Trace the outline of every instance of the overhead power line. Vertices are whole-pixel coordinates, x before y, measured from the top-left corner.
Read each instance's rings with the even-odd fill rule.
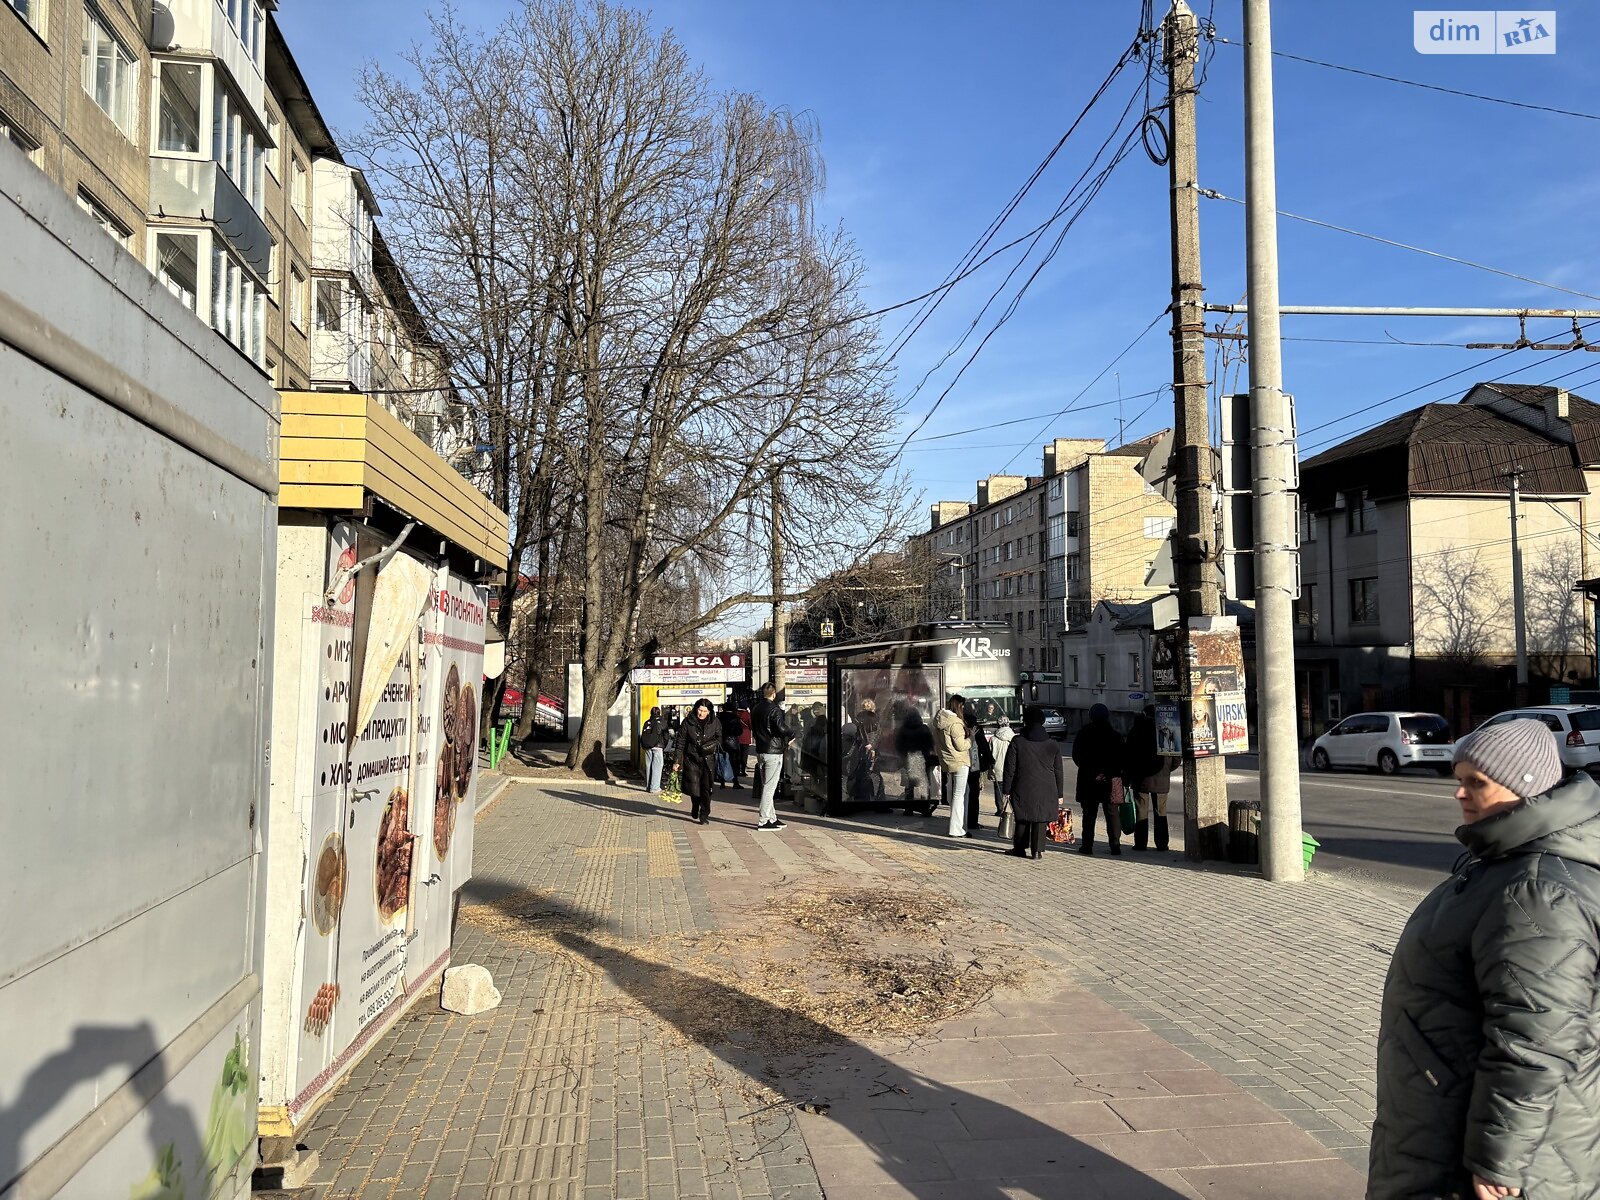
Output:
[[[1346,227],[1327,221],[1279,209],[1276,215],[1296,221],[1471,268],[1518,281],[1588,299],[1600,300],[1600,296],[1426,248]],[[1244,206],[1244,201],[1209,188],[1197,188],[1202,197]]]
[[[1473,92],[1390,75],[1365,69],[1330,62],[1274,49],[1273,56],[1359,76],[1416,88],[1520,109],[1595,121],[1600,121],[1600,115]],[[1218,36],[1213,39],[1218,43],[1242,48],[1242,43]]]

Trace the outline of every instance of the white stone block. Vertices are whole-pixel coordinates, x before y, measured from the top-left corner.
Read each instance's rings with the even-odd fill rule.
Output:
[[[468,964],[449,968],[443,974],[441,1005],[444,1010],[467,1015],[473,1015],[490,1010],[498,1006],[502,998],[501,993],[494,985],[490,973],[483,966]]]

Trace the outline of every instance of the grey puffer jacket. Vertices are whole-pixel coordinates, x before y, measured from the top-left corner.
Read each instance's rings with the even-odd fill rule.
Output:
[[[1422,902],[1401,934],[1385,984],[1378,1048],[1378,1102],[1370,1153],[1368,1200],[1471,1197],[1471,1176],[1522,1190],[1525,1200],[1583,1200],[1600,1196],[1600,831],[1600,786],[1581,773],[1516,808],[1456,830],[1471,858]]]

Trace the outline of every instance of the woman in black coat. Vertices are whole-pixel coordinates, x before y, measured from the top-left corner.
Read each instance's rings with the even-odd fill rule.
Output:
[[[1097,813],[1100,808],[1105,809],[1108,841],[1112,855],[1121,855],[1119,816],[1116,805],[1112,803],[1112,782],[1123,770],[1125,752],[1123,739],[1110,723],[1108,710],[1104,704],[1095,704],[1090,710],[1089,721],[1074,739],[1072,754],[1077,769],[1076,798],[1083,811],[1083,835],[1079,853],[1092,855]]]
[[[1064,796],[1064,769],[1060,749],[1044,730],[1044,710],[1036,705],[1024,710],[1022,735],[1011,740],[1004,765],[1001,790],[1014,814],[1015,824],[1013,849],[1007,852],[1011,856],[1041,858],[1041,833],[1047,824],[1057,818]]]
[[[699,824],[707,824],[709,820],[712,787],[715,776],[716,757],[720,747],[722,736],[721,724],[716,718],[709,700],[702,698],[696,702],[689,718],[685,721],[679,737],[675,765],[681,772],[681,787],[684,794],[692,797],[692,816]]]

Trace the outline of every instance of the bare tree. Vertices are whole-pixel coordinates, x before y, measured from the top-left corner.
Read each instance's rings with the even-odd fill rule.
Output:
[[[769,600],[771,588],[740,585],[766,557],[773,485],[783,482],[785,551],[815,576],[875,545],[903,491],[885,483],[896,407],[887,397],[876,331],[858,299],[860,264],[851,242],[813,219],[823,171],[813,127],[746,94],[713,92],[670,34],[653,34],[644,15],[597,1],[525,0],[520,11],[489,35],[469,32],[448,6],[434,18],[432,45],[413,51],[406,80],[370,66],[363,91],[370,124],[351,145],[367,163],[393,228],[396,253],[412,269],[492,450],[491,496],[512,515],[513,594],[523,573],[540,581],[533,636],[565,606],[578,610],[586,711],[568,763],[602,774],[605,718],[626,670],[652,641],[667,646],[745,605]],[[501,605],[501,621],[511,621],[515,595]]]
[[[1415,641],[1418,647],[1458,670],[1482,665],[1489,655],[1503,649],[1507,633],[1504,615],[1508,607],[1504,587],[1481,567],[1481,551],[1467,552],[1452,546],[1413,567]]]
[[[1548,679],[1565,679],[1569,659],[1585,656],[1588,634],[1584,600],[1573,588],[1583,574],[1581,548],[1575,537],[1546,543],[1528,565],[1525,575],[1525,599],[1528,649],[1533,668]]]

